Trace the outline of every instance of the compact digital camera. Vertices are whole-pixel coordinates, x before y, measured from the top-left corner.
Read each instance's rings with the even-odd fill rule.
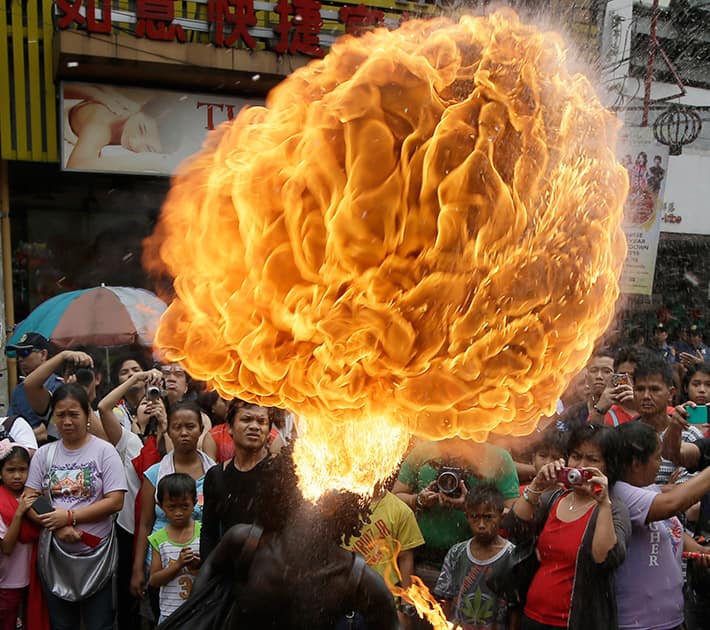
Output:
[[[460,492],[459,484],[463,478],[464,471],[461,467],[445,466],[439,467],[439,473],[437,479],[437,484],[439,492],[449,496],[457,496]]]
[[[146,397],[149,401],[154,402],[158,401],[161,396],[161,389],[155,385],[147,386],[146,393]]]
[[[568,487],[580,485],[591,480],[594,475],[591,471],[579,468],[564,467],[557,472],[557,481]]]

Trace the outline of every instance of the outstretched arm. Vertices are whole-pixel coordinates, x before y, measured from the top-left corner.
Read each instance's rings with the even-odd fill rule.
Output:
[[[193,585],[192,596],[208,587],[213,577],[220,576],[232,580],[236,563],[253,525],[239,524],[229,529],[224,535],[220,542],[203,562],[198,576]]]
[[[93,360],[90,355],[83,352],[65,350],[57,354],[41,364],[25,378],[24,384],[27,400],[34,411],[41,415],[47,414],[51,400],[51,394],[44,386],[45,381],[59,368],[67,361],[78,367],[93,367]]]

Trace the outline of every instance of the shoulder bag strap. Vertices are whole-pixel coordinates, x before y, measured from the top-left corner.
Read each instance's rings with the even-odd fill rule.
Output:
[[[57,442],[52,442],[48,444],[45,454],[45,465],[46,469],[44,475],[42,483],[43,483],[43,489],[47,495],[47,497],[51,500],[49,489],[49,477],[52,465],[55,458],[57,447]]]
[[[248,573],[254,555],[257,549],[263,533],[263,527],[253,524],[250,529],[246,540],[239,555],[236,568],[237,574],[237,579],[245,579]]]
[[[357,591],[365,569],[366,565],[365,559],[360,555],[356,553],[353,553],[353,562],[348,580],[346,592],[348,595]]]

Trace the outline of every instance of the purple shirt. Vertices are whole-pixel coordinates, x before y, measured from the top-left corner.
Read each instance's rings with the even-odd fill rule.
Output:
[[[91,435],[87,443],[79,449],[69,450],[60,441],[42,446],[32,458],[26,486],[41,492],[48,486],[52,504],[57,508],[74,511],[93,504],[104,498],[106,494],[115,491],[126,491],[127,487],[122,462],[115,448],[107,442]],[[96,522],[78,524],[76,529],[104,538],[109,534],[112,526],[112,515]],[[60,544],[68,552],[73,553],[85,551],[90,548],[82,543]],[[47,470],[49,462],[48,448],[56,447],[49,474]]]
[[[627,547],[625,562],[617,570],[615,581],[619,624],[619,629],[665,630],[679,626],[684,619],[683,579],[681,569],[681,562],[683,542],[683,526],[677,517],[650,523],[645,522],[654,499],[661,489],[655,485],[642,488],[619,481],[613,486],[613,495],[628,507],[632,528],[632,535]]]

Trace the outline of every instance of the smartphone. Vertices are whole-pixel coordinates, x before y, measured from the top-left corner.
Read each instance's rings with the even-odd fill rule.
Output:
[[[628,374],[624,373],[614,373],[611,377],[611,385],[614,387],[624,384],[629,385],[630,383]]]
[[[688,413],[688,421],[690,424],[699,425],[708,424],[708,409],[706,405],[699,405],[695,407],[689,406],[685,408]]]
[[[38,515],[46,514],[55,510],[55,509],[44,495],[40,495],[33,503],[31,507]]]

